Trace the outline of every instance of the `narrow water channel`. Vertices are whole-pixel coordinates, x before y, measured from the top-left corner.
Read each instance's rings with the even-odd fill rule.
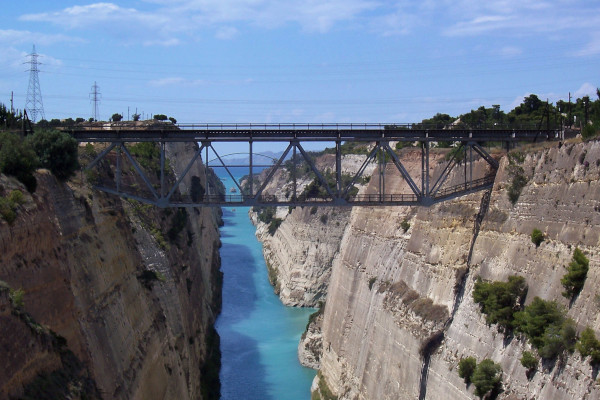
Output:
[[[222,400],[310,400],[310,386],[316,372],[301,366],[297,358],[297,346],[310,314],[316,310],[286,307],[280,302],[268,280],[261,244],[255,237],[255,229],[248,217],[248,208],[223,208],[225,225],[221,229],[221,261],[224,274],[223,291],[223,309],[216,326],[221,339],[222,366],[220,375]],[[228,189],[232,186],[231,181],[223,180]]]

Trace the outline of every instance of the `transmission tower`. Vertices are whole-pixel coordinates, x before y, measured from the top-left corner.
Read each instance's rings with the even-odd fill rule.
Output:
[[[39,74],[39,65],[42,65],[38,60],[39,55],[36,52],[35,45],[33,45],[32,53],[28,55],[29,59],[25,64],[29,64],[30,68],[29,67],[30,76],[28,88],[25,108],[30,116],[32,121],[35,122],[39,119],[45,119],[42,97],[40,86],[38,72]]]
[[[93,115],[94,121],[97,121],[98,113],[98,106],[100,102],[101,94],[99,91],[99,88],[95,81],[94,84],[91,89],[92,90],[90,94],[90,99],[93,104]]]

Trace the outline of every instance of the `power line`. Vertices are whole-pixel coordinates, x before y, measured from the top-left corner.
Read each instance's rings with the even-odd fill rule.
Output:
[[[39,65],[41,64],[38,60],[39,55],[36,52],[35,45],[33,45],[32,53],[28,55],[29,59],[25,64],[29,64],[30,66],[29,70],[30,76],[25,107],[33,122],[37,122],[38,116],[42,119],[45,119],[44,111],[38,73],[39,73]]]

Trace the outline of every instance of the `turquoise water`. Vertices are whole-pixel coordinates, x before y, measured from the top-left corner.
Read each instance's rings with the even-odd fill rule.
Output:
[[[221,229],[221,261],[224,274],[223,291],[223,308],[216,325],[221,341],[222,364],[220,376],[222,400],[310,400],[310,386],[316,372],[301,366],[297,358],[297,346],[310,314],[316,310],[286,307],[280,302],[268,280],[265,262],[262,253],[262,247],[254,235],[255,230],[249,219],[247,208],[223,208],[225,225]],[[232,186],[231,181],[224,180],[227,190]]]

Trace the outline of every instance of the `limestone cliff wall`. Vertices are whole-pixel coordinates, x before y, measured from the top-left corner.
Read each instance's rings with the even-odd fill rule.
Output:
[[[81,173],[67,183],[58,182],[49,172],[37,173],[38,189],[32,196],[12,178],[2,176],[0,183],[2,196],[18,188],[24,193],[24,203],[17,208],[17,219],[11,225],[0,219],[0,279],[13,289],[23,288],[24,309],[39,324],[47,327],[66,340],[66,345],[82,363],[104,398],[127,399],[156,399],[171,398],[186,399],[215,398],[219,392],[214,380],[218,373],[218,338],[212,326],[220,309],[220,289],[218,215],[209,210],[187,210],[183,227],[170,239],[165,239],[174,222],[175,212],[126,201],[91,190]],[[43,359],[47,367],[31,370],[31,362],[15,362],[0,383],[0,398],[20,395],[30,379],[39,373],[50,372],[57,365],[56,357],[44,356],[47,349],[20,345],[19,332],[14,329],[0,338],[3,343],[0,360]],[[176,168],[193,154],[181,144],[168,148]],[[204,180],[202,166],[191,172]],[[217,389],[211,394],[211,385]]]
[[[257,227],[256,235],[263,245],[263,254],[267,263],[272,270],[271,276],[276,278],[275,289],[284,304],[291,306],[302,306],[315,307],[325,299],[330,278],[333,259],[339,248],[342,236],[350,219],[350,208],[340,208],[298,207],[292,210],[281,208],[277,211],[277,217],[284,220],[273,235],[269,234],[267,225],[258,221],[254,212],[250,214]],[[265,189],[265,193],[280,194],[292,191],[288,172],[282,169],[275,173],[273,179]],[[345,155],[342,161],[342,172],[347,173],[355,173],[360,167],[366,157],[358,155]],[[317,168],[321,171],[335,171],[335,157],[329,153],[316,159]],[[313,179],[303,176],[298,178],[298,196]],[[371,165],[365,169],[368,176],[373,170],[375,166]],[[261,181],[267,176],[265,171],[260,177]]]
[[[530,345],[522,338],[506,338],[493,326],[487,326],[484,317],[472,299],[472,290],[476,278],[503,280],[514,274],[524,276],[529,286],[528,303],[536,296],[557,301],[567,307],[569,316],[577,322],[579,332],[587,325],[599,333],[597,290],[600,271],[600,186],[599,175],[600,143],[596,141],[528,150],[517,162],[529,180],[515,205],[508,200],[507,191],[511,178],[508,157],[502,157],[489,207],[478,235],[474,237],[474,224],[481,202],[481,192],[429,208],[410,209],[406,208],[353,209],[350,223],[344,234],[339,253],[334,260],[323,324],[323,349],[320,371],[327,384],[340,399],[466,399],[474,397],[472,387],[467,387],[457,373],[457,363],[462,357],[490,358],[501,364],[504,372],[504,391],[499,398],[523,399],[528,398],[561,399],[600,398],[600,394],[592,367],[576,353],[567,356],[561,365],[536,373],[529,381],[519,360],[524,350],[530,350]],[[583,290],[572,305],[560,294],[563,290],[560,280],[576,246],[582,249],[590,260],[590,270]],[[427,346],[439,331],[444,331],[443,340],[422,368]],[[529,236],[534,227],[542,230],[548,238],[537,249]],[[405,234],[399,226],[403,219],[410,221],[411,227]],[[459,290],[464,279],[464,296]],[[471,264],[466,265],[472,248]],[[481,175],[482,166],[475,169]]]

